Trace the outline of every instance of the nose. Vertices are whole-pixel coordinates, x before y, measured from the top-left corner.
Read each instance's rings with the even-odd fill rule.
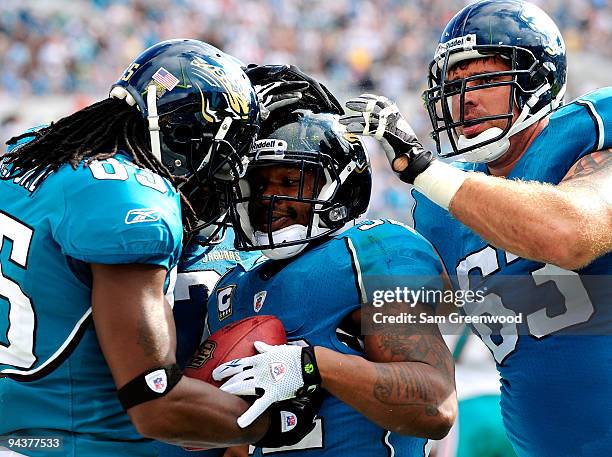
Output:
[[[467,89],[476,85],[474,81],[467,82],[462,95],[458,94],[451,97],[453,119],[458,120],[460,119],[463,105],[463,116],[467,117],[472,110],[480,104],[479,90],[468,91]]]
[[[256,190],[255,193],[258,197],[271,197],[275,195],[282,195],[281,188],[279,185],[272,183],[261,184]]]
[[[477,90],[473,90],[469,91],[467,89],[478,85],[478,81],[467,81],[466,84],[466,90],[464,94],[464,106],[478,106],[479,102],[480,95],[478,94],[482,91]]]

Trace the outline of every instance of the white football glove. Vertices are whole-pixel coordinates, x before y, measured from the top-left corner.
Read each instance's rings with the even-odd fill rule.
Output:
[[[369,94],[364,94],[350,100],[345,104],[348,109],[361,113],[357,115],[347,114],[340,118],[340,123],[346,126],[349,133],[366,136],[372,136],[380,142],[385,152],[392,169],[399,176],[402,181],[413,184],[415,178],[429,166],[434,159],[433,154],[423,148],[414,131],[399,111],[397,105],[386,97]]]
[[[237,421],[238,425],[242,428],[247,427],[274,403],[293,398],[313,389],[320,384],[321,380],[314,355],[314,349],[310,346],[304,347],[293,345],[284,345],[272,346],[259,341],[254,343],[255,348],[261,354],[231,361],[220,365],[213,371],[213,379],[220,381],[226,378],[231,377],[220,387],[222,391],[241,396],[260,396],[253,404]]]

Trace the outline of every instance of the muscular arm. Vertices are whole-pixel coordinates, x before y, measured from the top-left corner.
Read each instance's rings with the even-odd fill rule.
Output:
[[[440,439],[447,434],[455,419],[457,406],[454,383],[454,370],[451,356],[441,336],[433,324],[424,329],[413,323],[411,334],[384,332],[378,335],[365,336],[365,347],[367,360],[361,357],[343,354],[321,347],[316,347],[316,358],[323,382],[322,386],[339,399],[351,406],[385,429],[402,434]]]
[[[557,265],[566,269],[577,269],[586,265],[602,255],[612,251],[612,150],[594,152],[579,160],[558,186],[532,182],[519,182],[475,173],[465,180],[451,202],[450,211],[455,217],[491,243],[522,257]]]
[[[175,363],[175,334],[174,323],[170,307],[164,299],[163,288],[166,271],[159,267],[144,265],[92,265],[93,279],[92,299],[93,317],[98,339],[117,386],[121,387],[144,371],[163,365]],[[181,445],[209,447],[254,442],[263,435],[267,427],[268,417],[264,416],[246,429],[240,429],[235,421],[248,407],[247,403],[204,382],[185,377],[165,396],[133,407],[128,412],[132,421],[143,436]]]

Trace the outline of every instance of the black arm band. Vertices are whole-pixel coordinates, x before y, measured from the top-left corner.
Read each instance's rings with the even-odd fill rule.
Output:
[[[129,382],[116,392],[124,410],[127,410],[142,403],[162,397],[171,391],[182,378],[182,372],[177,364],[171,364],[152,369],[141,374]]]

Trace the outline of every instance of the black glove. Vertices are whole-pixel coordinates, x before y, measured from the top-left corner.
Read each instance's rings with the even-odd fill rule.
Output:
[[[395,103],[385,97],[368,94],[363,94],[358,97],[350,100],[346,104],[347,108],[360,113],[359,115],[347,115],[340,118],[340,123],[347,126],[347,131],[358,135],[373,136],[381,143],[391,167],[401,180],[407,183],[413,184],[415,178],[427,168],[435,158],[431,152],[424,149],[413,130],[398,109]]]
[[[316,391],[306,395],[283,401],[274,403],[268,408],[271,420],[270,426],[265,435],[253,446],[271,448],[295,445],[310,433],[314,428],[316,424],[316,418],[325,394],[319,387]]]
[[[286,108],[290,111],[297,109],[309,109],[315,112],[327,112],[341,115],[345,113],[339,102],[324,85],[302,71],[298,67],[291,65],[260,65],[251,64],[244,70],[256,90],[268,113],[279,108]],[[283,93],[287,96],[282,97]]]

